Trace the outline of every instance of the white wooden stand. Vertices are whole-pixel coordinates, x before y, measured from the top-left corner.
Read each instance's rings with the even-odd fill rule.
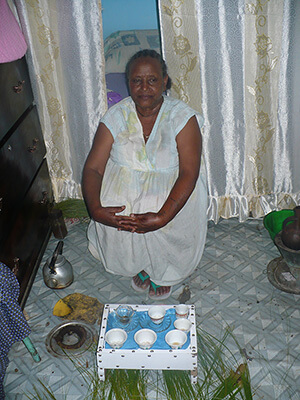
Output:
[[[188,348],[175,350],[169,349],[155,349],[155,345],[150,350],[136,349],[111,349],[106,343],[104,339],[107,327],[108,315],[120,305],[118,304],[106,304],[103,313],[97,352],[97,364],[99,377],[103,382],[105,379],[105,369],[137,369],[160,370],[191,370],[191,383],[197,383],[197,339],[195,317],[195,305],[189,305],[189,318],[192,323],[190,334],[190,342]],[[151,305],[129,305],[136,311],[148,311]],[[163,307],[167,310],[171,308],[175,308],[175,305],[164,305]]]

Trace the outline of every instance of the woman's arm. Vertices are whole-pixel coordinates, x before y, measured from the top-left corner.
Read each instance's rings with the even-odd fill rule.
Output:
[[[179,157],[179,175],[166,201],[158,213],[158,216],[162,218],[164,225],[174,218],[184,205],[190,196],[196,184],[199,175],[202,146],[202,137],[195,115],[188,122],[181,132],[178,134],[176,139]]]
[[[122,212],[125,208],[124,205],[117,207],[102,207],[100,200],[100,194],[105,168],[109,157],[113,142],[113,136],[107,127],[101,122],[96,133],[92,147],[84,166],[82,180],[82,188],[83,196],[87,206],[90,215],[92,219],[103,224],[119,228],[120,219],[124,219],[114,214]]]
[[[168,197],[160,210],[156,213],[133,214],[134,219],[132,223],[133,231],[140,233],[144,233],[156,230],[164,226],[173,219],[182,208],[190,196],[195,186],[199,175],[202,146],[202,137],[196,117],[193,116],[177,136],[176,138],[179,157],[179,175]]]

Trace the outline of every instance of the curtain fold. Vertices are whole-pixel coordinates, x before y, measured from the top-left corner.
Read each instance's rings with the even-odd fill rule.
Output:
[[[29,67],[34,94],[38,109],[47,150],[47,159],[56,202],[68,198],[81,198],[81,175],[84,163],[92,142],[100,118],[107,108],[105,78],[105,67],[102,30],[101,2],[97,0],[82,1],[78,0],[50,1],[46,0],[14,0],[27,44],[29,49],[26,55]]]
[[[163,51],[173,82],[184,81],[186,97],[175,88],[171,94],[185,101],[204,115],[205,123],[202,130],[208,178],[209,198],[208,218],[216,222],[221,218],[238,217],[241,222],[250,217],[258,218],[275,209],[291,208],[300,203],[300,179],[299,136],[300,112],[299,71],[299,59],[300,31],[296,22],[300,16],[300,3],[293,0],[259,0],[252,2],[245,0],[218,0],[214,1],[198,0],[159,0],[159,12]],[[183,72],[182,61],[197,58],[189,75],[198,76],[192,79],[182,79]],[[181,53],[178,55],[177,42],[180,35]],[[195,46],[195,35],[198,40]]]
[[[196,110],[202,113],[201,104],[201,85],[199,71],[200,67],[199,62],[198,50],[199,42],[197,24],[195,17],[195,9],[193,1],[186,1],[179,0],[175,1],[158,1],[159,8],[161,33],[162,51],[165,60],[167,60],[168,72],[172,80],[172,84],[171,93],[173,97],[176,97],[187,103]]]

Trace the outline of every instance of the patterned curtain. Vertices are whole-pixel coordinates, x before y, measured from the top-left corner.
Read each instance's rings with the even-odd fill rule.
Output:
[[[168,66],[168,73],[172,80],[172,85],[171,94],[185,102],[201,113],[201,87],[200,76],[199,43],[197,27],[197,20],[195,17],[195,12],[194,1],[165,1],[159,1],[161,24],[161,37],[163,54]]]
[[[81,175],[84,163],[92,142],[100,117],[107,109],[104,70],[104,57],[101,12],[101,2],[97,0],[84,1],[80,0],[66,0],[62,1],[42,0],[14,0],[24,34],[28,45],[27,59],[31,76],[32,84],[47,148],[47,159],[54,190],[56,202],[68,198],[81,198]]]
[[[221,218],[238,217],[241,222],[250,217],[258,218],[275,209],[291,208],[300,203],[300,141],[299,137],[300,113],[299,69],[300,65],[300,31],[299,27],[300,13],[300,2],[292,0],[215,0],[159,0],[159,12],[163,51],[173,83],[172,95],[185,101],[204,115],[205,123],[203,130],[204,142],[204,154],[207,168],[210,204],[207,217],[216,222]]]

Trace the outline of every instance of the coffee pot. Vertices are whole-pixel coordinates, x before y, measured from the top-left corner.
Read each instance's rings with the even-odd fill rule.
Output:
[[[284,245],[291,249],[296,250],[300,250],[300,206],[296,206],[294,209],[294,216],[287,217],[283,222],[282,230],[281,234],[281,238]]]
[[[72,265],[70,263],[62,254],[63,245],[63,241],[59,241],[56,247],[52,256],[46,262],[43,268],[43,275],[44,281],[47,286],[52,289],[60,289],[64,288],[68,286],[72,283],[74,278],[73,273]]]

